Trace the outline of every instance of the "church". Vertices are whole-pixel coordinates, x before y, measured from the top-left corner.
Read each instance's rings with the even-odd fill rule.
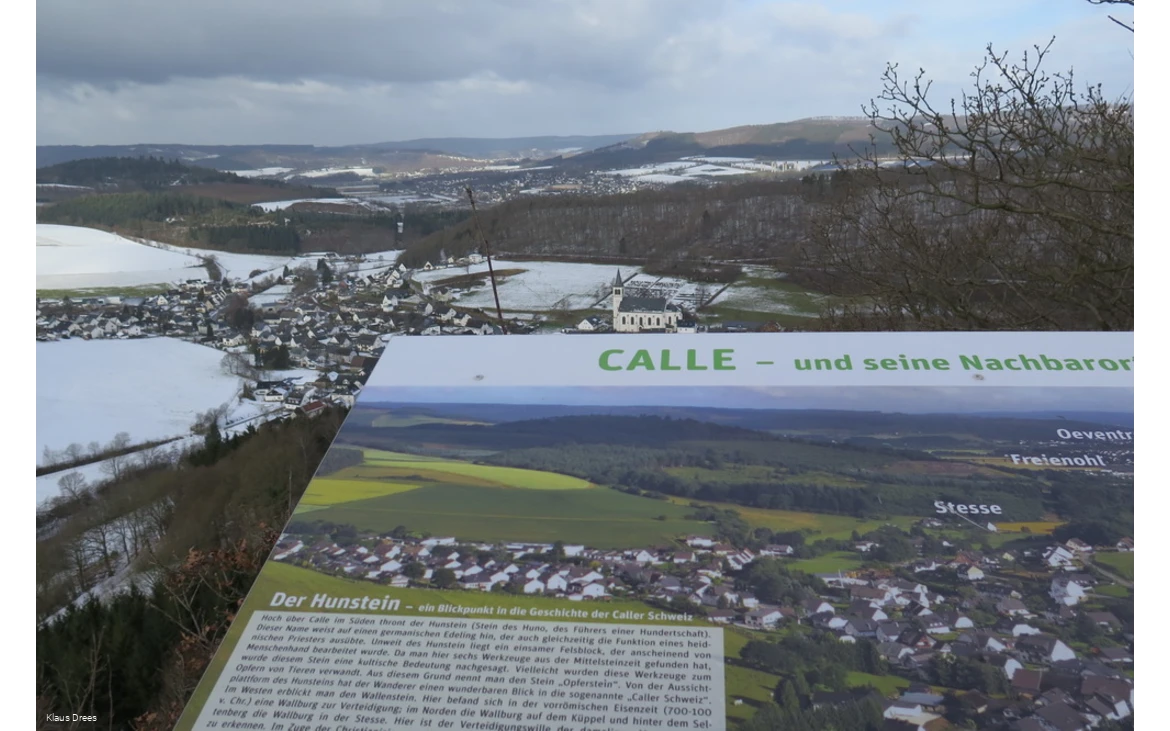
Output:
[[[614,332],[623,333],[658,332],[676,333],[682,313],[679,307],[670,304],[666,298],[624,296],[624,283],[619,270],[615,276],[612,292],[612,319]]]

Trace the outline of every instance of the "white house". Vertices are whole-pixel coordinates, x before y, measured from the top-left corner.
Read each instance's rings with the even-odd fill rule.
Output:
[[[1076,653],[1069,646],[1059,639],[1050,635],[1039,634],[1023,636],[1017,643],[1017,648],[1023,652],[1026,658],[1034,662],[1050,663],[1076,659]]]
[[[746,626],[757,629],[764,629],[776,626],[784,617],[777,607],[763,607],[754,610],[745,615],[744,621]]]
[[[1055,602],[1068,606],[1074,606],[1085,600],[1087,587],[1070,577],[1057,577],[1052,580],[1049,593]]]
[[[1020,622],[1013,622],[1009,625],[1004,625],[1004,628],[1008,630],[1012,636],[1018,638],[1026,635],[1039,634],[1041,633],[1039,629],[1028,624]]]
[[[959,578],[970,581],[977,581],[985,578],[984,572],[978,566],[963,566],[958,571]]]
[[[657,558],[656,555],[644,549],[638,551],[633,555],[632,560],[641,564],[646,564],[654,562]]]
[[[552,574],[552,575],[544,577],[544,581],[547,591],[566,591],[568,584],[565,577],[558,574]]]
[[[608,595],[603,584],[597,583],[591,583],[581,586],[577,594],[587,598],[598,598],[608,596]]]
[[[835,609],[831,603],[821,599],[811,599],[803,602],[802,605],[807,615],[811,616],[816,614],[825,613],[835,614]]]
[[[1045,551],[1043,558],[1047,565],[1052,568],[1058,568],[1072,566],[1074,563],[1074,555],[1070,550],[1063,546],[1052,546]]]
[[[1023,664],[1009,655],[1004,655],[1000,654],[990,658],[990,664],[994,665],[1001,670],[1009,681],[1013,678],[1016,672],[1024,668]]]

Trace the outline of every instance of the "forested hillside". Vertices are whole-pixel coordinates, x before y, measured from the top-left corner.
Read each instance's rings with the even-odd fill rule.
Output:
[[[178,160],[151,157],[107,157],[73,160],[37,170],[37,183],[74,185],[98,188],[112,188],[154,190],[181,185],[192,185],[208,183],[243,183],[279,187],[284,185],[277,181],[251,181],[231,173],[184,163]]]
[[[110,728],[169,729],[196,684],[287,519],[339,427],[345,413],[336,410],[322,416],[274,423],[233,439],[223,439],[213,430],[199,449],[185,457],[176,468],[147,463],[118,480],[64,501],[38,516],[38,528],[47,536],[37,542],[37,709],[46,712],[75,707],[98,715]],[[116,596],[100,603],[81,598],[104,582],[124,582],[128,563],[148,588]],[[81,605],[42,622],[75,600]]]
[[[593,258],[606,257],[659,261],[678,259],[747,259],[792,260],[797,246],[808,233],[812,203],[827,195],[828,187],[818,182],[776,181],[706,187],[676,186],[667,189],[606,196],[572,195],[510,201],[480,213],[480,224],[494,251],[503,254],[546,255]],[[413,267],[436,259],[441,249],[449,255],[459,255],[482,246],[472,221],[440,231],[407,250],[402,261]]]

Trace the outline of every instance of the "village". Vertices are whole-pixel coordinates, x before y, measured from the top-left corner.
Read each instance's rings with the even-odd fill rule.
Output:
[[[960,550],[951,558],[919,556],[904,563],[817,575],[819,592],[797,602],[770,604],[758,598],[749,567],[765,559],[783,563],[795,554],[792,545],[767,545],[757,549],[740,549],[704,536],[687,536],[676,546],[604,551],[581,545],[463,543],[453,537],[407,538],[400,529],[389,535],[359,534],[339,542],[321,534],[318,525],[294,521],[274,549],[272,560],[397,588],[425,587],[560,598],[573,602],[635,599],[678,612],[694,613],[717,625],[766,637],[795,630],[828,635],[844,643],[872,642],[891,674],[911,681],[903,693],[882,698],[889,729],[934,729],[944,710],[939,668],[977,667],[993,673],[992,678],[958,678],[948,685],[969,690],[962,698],[980,718],[980,728],[1009,728],[1021,731],[1078,731],[1133,714],[1132,635],[1123,634],[1123,622],[1111,612],[1082,609],[1104,580],[1089,569],[1094,549],[1078,539],[1050,543],[1042,550],[981,552]],[[1023,567],[1043,587],[1044,597],[1026,596],[1004,570]],[[857,694],[817,692],[817,703],[847,702]],[[1127,538],[1099,550],[1133,552],[1133,540]],[[853,550],[864,555],[879,546],[871,539],[853,543]],[[1096,644],[1085,648],[1086,632]]]
[[[330,252],[302,257],[310,262],[316,257],[316,269],[306,265],[272,274],[234,281],[190,279],[154,295],[37,298],[37,341],[119,339],[171,337],[213,347],[237,356],[238,375],[248,375],[254,382],[244,391],[257,401],[281,401],[291,409],[304,408],[309,411],[331,403],[349,407],[384,350],[387,335],[467,335],[528,334],[539,331],[546,319],[541,316],[500,321],[476,309],[453,305],[453,289],[414,279],[416,272],[400,264],[374,262],[360,255],[343,257]],[[638,290],[623,298],[620,271],[612,293],[612,316],[591,315],[562,332],[697,332],[693,316],[658,293]],[[476,253],[457,259],[449,256],[438,265],[426,264],[418,273],[480,265],[485,259]],[[265,379],[263,371],[314,370],[316,378]]]
[[[363,258],[322,254],[315,269],[286,269],[282,275],[236,281],[187,280],[162,293],[140,296],[101,296],[39,300],[37,304],[37,340],[174,338],[197,343],[233,354],[237,375],[249,376],[252,382],[243,392],[257,401],[278,402],[310,413],[329,404],[350,406],[384,350],[386,335],[500,334],[501,326],[448,306],[446,289],[412,286],[407,268],[391,264],[362,272]],[[300,376],[267,381],[263,371],[312,370],[317,378]],[[507,322],[508,333],[523,334],[533,331],[531,322]]]

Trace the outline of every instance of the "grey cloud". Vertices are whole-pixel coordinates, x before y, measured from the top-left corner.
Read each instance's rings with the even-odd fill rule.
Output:
[[[582,79],[614,86],[636,85],[650,73],[647,49],[691,21],[716,17],[723,3],[700,0],[645,0],[638,2],[606,2],[602,0],[549,0],[401,1],[337,0],[326,3],[279,0],[175,2],[44,0],[38,4],[37,41],[38,75],[93,83],[126,82],[159,83],[178,78],[212,78],[235,75],[274,80],[332,77],[369,81],[420,83],[457,79],[488,71],[503,77],[536,80]]]
[[[853,114],[880,90],[879,76],[887,61],[899,61],[908,69],[926,68],[943,103],[965,87],[988,39],[947,16],[959,6],[945,4],[919,15],[920,0],[879,5],[765,0],[351,0],[312,4],[302,0],[175,0],[166,4],[139,0],[39,0],[37,21],[37,131],[39,144],[125,144],[138,142],[346,144],[434,136],[503,136],[632,132],[666,129],[692,131],[781,121],[816,115]],[[1109,89],[1132,87],[1132,63],[1124,44],[1088,3],[1066,5],[1064,18],[1042,22],[1042,33],[1013,34],[1005,0],[990,0],[1004,17],[1004,35],[993,40],[1019,51],[1056,33],[1055,67],[1076,66],[1079,79],[1103,81]]]

